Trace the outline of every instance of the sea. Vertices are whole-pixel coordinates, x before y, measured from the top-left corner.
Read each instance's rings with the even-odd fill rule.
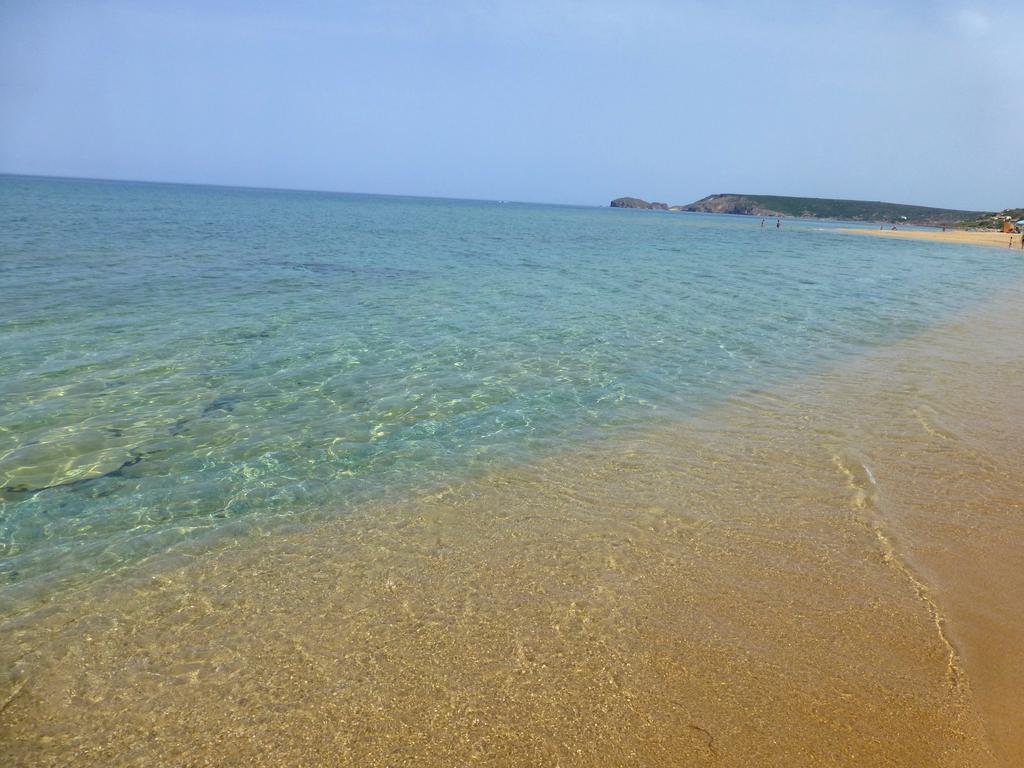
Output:
[[[786,220],[780,229],[754,218],[480,201],[0,176],[0,350],[0,591],[41,594],[182,544],[215,541],[219,529],[346,514],[354,505],[451,483],[500,465],[518,464],[620,431],[676,418],[766,382],[797,376],[913,334],[1024,274],[1024,262],[1013,251],[897,242],[839,234],[831,223]]]
[[[951,573],[995,563],[1010,530],[991,516],[1019,491],[999,413],[1010,413],[1019,360],[1006,352],[1019,336],[1003,327],[1007,287],[1024,284],[1020,251],[858,236],[841,230],[878,225],[717,215],[523,203],[0,175],[0,627],[8,638],[0,718],[7,718],[10,755],[29,764],[251,760],[251,764],[463,764],[482,756],[499,765],[670,764],[729,754],[724,764],[770,764],[799,753],[809,765],[894,759],[987,754],[955,632],[945,610],[999,597],[940,591]],[[992,544],[949,566],[950,542],[982,541],[966,530],[990,532]]]

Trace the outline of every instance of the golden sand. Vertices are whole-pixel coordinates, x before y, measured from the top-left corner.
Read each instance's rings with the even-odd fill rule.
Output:
[[[1021,249],[1021,235],[1015,235],[993,232],[954,230],[941,231],[847,228],[838,230],[843,233],[902,239],[920,240],[958,244],[968,244],[995,247]]]
[[[1014,766],[1024,764],[1024,622],[1020,601],[1024,582],[1024,404],[1018,395],[1024,372],[1024,293],[1017,291],[957,321],[814,378],[739,397],[699,417],[612,441],[295,533],[240,539],[235,545],[180,563],[140,567],[110,587],[86,590],[1,626],[0,660],[11,675],[0,713],[0,762],[6,765],[713,766]]]

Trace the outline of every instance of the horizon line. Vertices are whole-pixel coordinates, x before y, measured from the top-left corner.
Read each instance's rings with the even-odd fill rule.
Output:
[[[0,170],[0,176],[61,181],[75,181],[203,187],[248,191],[266,191],[367,196],[507,204],[541,205],[586,208],[608,208],[610,204],[563,203],[534,200],[518,200],[381,192],[368,192],[334,189],[321,189],[294,187],[260,186],[241,184],[214,183],[190,181],[173,181],[153,179],[139,179],[81,176],[69,176],[54,174],[12,172]],[[912,203],[896,203],[880,200],[849,198],[814,197],[802,194],[798,195],[747,193],[712,193],[697,199],[694,203],[715,196],[772,197],[796,198],[882,204],[956,211],[967,213],[998,213],[984,208],[962,209]],[[999,210],[1011,210],[1012,205]],[[679,206],[693,204],[669,204]]]
[[[432,200],[440,200],[505,204],[540,205],[591,208],[603,208],[609,206],[583,203],[567,203],[489,198],[458,197],[438,195],[422,195],[402,193],[364,192],[345,190],[266,186],[185,181],[177,181],[80,176],[69,176],[50,174],[9,172],[0,170],[0,177],[17,177],[29,179],[43,179],[57,181],[78,181],[108,183],[143,184],[201,187],[247,191],[294,192],[298,193],[354,195]]]

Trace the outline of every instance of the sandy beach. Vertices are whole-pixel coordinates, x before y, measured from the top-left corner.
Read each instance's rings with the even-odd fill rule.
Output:
[[[965,244],[1005,248],[1011,247],[1021,249],[1021,235],[1012,235],[995,232],[952,230],[945,231],[905,230],[846,228],[838,231],[851,234],[890,238],[917,240],[955,244]]]
[[[548,765],[1013,766],[1021,760],[1024,622],[1018,609],[1024,571],[1020,549],[1024,412],[1016,395],[1023,359],[1019,291],[923,334],[804,381],[749,394],[692,420],[469,482],[287,536],[240,538],[236,546],[173,566],[154,567],[115,587],[93,589],[8,624],[2,660],[13,675],[3,705],[4,752],[13,765],[128,764]]]
[[[0,467],[0,768],[1024,768],[1024,233],[1023,187],[1020,3],[832,3],[596,2],[380,3],[81,3],[0,1],[0,115]]]

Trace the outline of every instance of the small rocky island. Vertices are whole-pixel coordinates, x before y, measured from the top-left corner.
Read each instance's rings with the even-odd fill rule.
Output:
[[[634,197],[622,197],[611,201],[611,207],[616,208],[645,209],[643,210],[661,210],[666,211],[671,210],[679,210],[678,207],[674,209],[665,203],[659,202],[650,202]]]

